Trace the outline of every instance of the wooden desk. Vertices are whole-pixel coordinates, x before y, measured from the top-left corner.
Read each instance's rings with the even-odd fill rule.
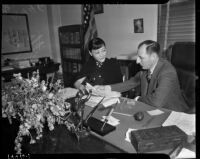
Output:
[[[153,110],[156,108],[137,101],[135,106],[124,103],[120,103],[116,108],[114,112],[119,112],[127,114],[133,114],[139,111],[144,111],[145,115],[143,121],[136,121],[131,115],[130,117],[118,114],[112,114],[112,116],[120,120],[120,124],[116,126],[116,130],[104,136],[101,136],[91,131],[91,135],[81,139],[79,143],[77,142],[76,138],[73,133],[69,132],[64,125],[57,125],[53,131],[46,129],[43,132],[43,137],[36,143],[31,145],[27,142],[24,146],[25,150],[29,153],[33,154],[44,153],[42,154],[72,153],[137,153],[133,145],[125,140],[125,136],[128,128],[140,129],[144,128],[159,127],[169,115],[171,111],[163,109],[164,113],[156,116],[146,127],[142,127],[152,118],[146,111]],[[99,119],[104,115],[106,115],[109,109],[105,109],[102,104],[96,111],[93,116]],[[92,107],[87,106],[85,108],[84,119],[92,109]],[[154,152],[152,153],[161,153],[168,154],[173,148],[172,149]],[[122,102],[125,98],[121,98]]]
[[[134,116],[126,116],[118,114],[112,114],[112,116],[120,120],[120,124],[116,126],[116,130],[104,136],[103,137],[95,133],[93,133],[93,134],[101,139],[106,141],[118,147],[126,152],[131,153],[136,153],[136,151],[132,144],[126,141],[125,140],[126,133],[128,129],[129,128],[140,129],[145,128],[158,127],[162,125],[162,124],[169,115],[171,111],[165,109],[161,109],[165,112],[164,113],[157,116],[145,127],[143,127],[144,124],[151,118],[153,118],[145,111],[154,110],[155,108],[156,107],[152,107],[144,103],[137,101],[139,102],[136,102],[135,106],[127,104],[122,102],[118,105],[114,111],[115,112],[120,112],[126,114],[131,114],[131,115],[139,111],[144,111],[145,116],[143,120],[141,121],[137,121],[132,117]],[[93,115],[96,118],[101,119],[102,116],[108,114],[106,113],[110,110],[109,109],[105,109],[102,104],[99,108]],[[92,107],[86,106],[85,109],[85,113],[84,118],[86,117],[88,113],[92,110]],[[163,153],[167,153],[170,151],[159,151],[158,153],[162,152]]]
[[[46,74],[49,73],[55,72],[59,70],[59,67],[60,63],[53,63],[45,66],[41,65],[39,66],[35,66],[24,68],[15,68],[10,70],[2,71],[1,70],[2,76],[3,77],[4,77],[6,82],[8,82],[13,78],[13,74],[19,73],[23,74],[21,75],[26,78],[28,73],[31,75],[32,72],[38,70],[39,68],[39,72],[40,74],[41,80],[46,80]]]

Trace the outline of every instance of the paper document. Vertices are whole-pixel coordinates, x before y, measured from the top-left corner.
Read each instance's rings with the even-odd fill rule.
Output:
[[[59,94],[63,99],[67,99],[70,98],[75,97],[78,91],[78,89],[67,87],[69,88],[65,88],[61,90],[60,90]]]
[[[195,131],[195,116],[197,115],[193,114],[187,114],[182,112],[178,112],[172,111],[168,118],[165,121],[162,125],[162,126],[175,125],[185,132],[188,135],[192,135]]]
[[[156,115],[160,115],[160,114],[164,113],[164,112],[158,109],[154,109],[156,110],[147,111],[148,114],[152,116]]]
[[[121,93],[120,92],[112,91],[108,90],[110,91],[100,91],[96,90],[96,88],[91,85],[92,84],[86,83],[86,88],[88,91],[91,90],[93,95],[100,96],[104,97],[102,96],[109,97],[120,97],[121,95]]]
[[[100,100],[104,97],[98,96],[91,96],[89,100],[85,103],[87,106],[95,107],[97,104],[98,102],[99,104]]]
[[[196,153],[188,149],[184,148],[183,148],[176,158],[176,159],[181,158],[196,158]]]
[[[138,129],[129,128],[126,133],[126,135],[125,140],[129,142],[131,142],[130,137],[130,132],[133,131],[137,130]]]
[[[113,97],[109,98],[111,97],[106,97],[102,102],[102,104],[105,106],[103,107],[107,107],[110,106],[114,104],[118,101],[119,104],[120,102],[119,98]],[[100,102],[100,100],[104,97],[100,96],[96,96],[92,95],[89,100],[85,103],[87,106],[91,106],[92,107],[96,106],[96,104]]]
[[[115,126],[121,123],[119,122],[120,120],[115,118],[112,116],[111,115],[108,119],[108,122],[107,123],[113,126]],[[105,121],[106,116],[102,116],[102,120],[100,121]]]
[[[96,90],[91,84],[87,83],[86,84],[86,88],[89,92],[89,90],[96,91]]]
[[[111,106],[112,105],[116,103],[116,102],[120,103],[120,102],[119,98],[113,97],[115,98],[110,97],[112,98],[105,98],[102,103],[104,106],[105,107]]]

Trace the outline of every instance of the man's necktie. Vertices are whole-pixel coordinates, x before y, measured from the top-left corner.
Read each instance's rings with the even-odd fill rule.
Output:
[[[148,82],[147,86],[147,90],[146,93],[148,93],[149,86],[152,75],[150,71],[148,70],[146,78],[147,78],[147,82]]]
[[[152,75],[150,71],[148,71],[147,74],[147,80],[149,84],[152,76]]]

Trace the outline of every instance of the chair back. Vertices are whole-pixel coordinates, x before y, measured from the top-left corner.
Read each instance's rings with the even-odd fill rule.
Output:
[[[196,78],[195,69],[195,43],[193,42],[177,42],[172,46],[171,59],[171,63],[175,66],[178,76],[180,84],[181,89],[183,93],[183,95],[189,107],[193,110],[195,110],[195,82]]]

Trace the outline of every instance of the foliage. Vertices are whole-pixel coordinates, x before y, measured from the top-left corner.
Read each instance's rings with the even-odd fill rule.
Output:
[[[19,130],[16,138],[15,139],[15,149],[18,154],[20,154],[22,150],[21,149],[22,136],[30,136],[31,140],[30,139],[30,144],[34,143],[42,137],[43,128],[45,123],[47,123],[49,130],[53,130],[55,123],[61,124],[65,124],[69,130],[70,129],[74,128],[74,124],[67,121],[66,118],[70,115],[71,111],[70,107],[71,107],[70,103],[65,102],[65,99],[61,96],[63,87],[60,83],[62,81],[58,80],[53,84],[42,81],[40,83],[39,71],[33,73],[32,77],[26,79],[22,77],[20,73],[18,74],[14,74],[14,78],[11,82],[7,83],[2,82],[2,118],[7,118],[12,125],[12,118],[17,118],[20,122]],[[36,139],[31,135],[30,130],[35,128],[36,132]]]

